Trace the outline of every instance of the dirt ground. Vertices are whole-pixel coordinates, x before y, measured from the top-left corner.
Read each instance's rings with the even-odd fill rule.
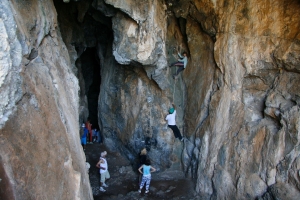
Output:
[[[150,192],[145,195],[145,188],[143,188],[142,193],[137,192],[139,188],[138,183],[138,173],[134,171],[129,161],[117,152],[111,152],[102,144],[95,143],[93,144],[87,144],[85,152],[87,161],[91,166],[89,172],[89,176],[93,194],[95,200],[132,200],[145,199],[143,200],[162,199],[202,199],[195,195],[193,182],[189,179],[184,178],[184,176],[177,172],[158,172],[152,173],[152,178],[150,186]],[[106,188],[106,192],[100,192],[99,189],[100,185],[99,183],[100,177],[99,170],[96,166],[100,156],[100,153],[105,150],[108,152],[107,157],[108,167],[111,178],[105,182],[110,187]]]

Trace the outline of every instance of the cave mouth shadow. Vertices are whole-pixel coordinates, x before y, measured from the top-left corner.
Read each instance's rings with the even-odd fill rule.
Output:
[[[83,76],[85,89],[84,87],[85,94],[87,97],[88,108],[89,114],[88,118],[89,118],[93,128],[99,129],[98,120],[98,100],[100,92],[101,84],[101,71],[100,60],[98,56],[97,55],[97,49],[96,47],[92,47],[90,48],[86,48],[86,49],[79,58],[81,62],[81,72]]]
[[[93,129],[101,129],[101,120],[98,119],[98,100],[100,92],[101,78],[101,65],[103,65],[108,46],[112,45],[113,38],[112,23],[111,19],[115,11],[113,7],[106,4],[102,4],[98,2],[90,0],[88,1],[71,1],[67,3],[58,0],[54,0],[54,5],[57,12],[57,17],[59,29],[63,40],[71,53],[75,49],[78,57],[75,62],[76,69],[74,71],[79,81],[80,90],[79,97],[79,124],[86,122],[89,117]]]

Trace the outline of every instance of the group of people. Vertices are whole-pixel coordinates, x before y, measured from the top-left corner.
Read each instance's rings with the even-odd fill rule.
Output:
[[[149,158],[147,158],[147,151],[145,147],[141,152],[140,155],[140,164],[138,170],[141,175],[142,175],[142,178],[139,178],[139,189],[138,191],[140,194],[145,184],[145,193],[149,193],[149,189],[151,180],[151,173],[156,171],[156,169],[155,168],[151,166],[151,163]],[[100,176],[100,189],[98,189],[102,192],[106,192],[105,188],[109,186],[104,182],[110,178],[110,175],[108,169],[108,164],[106,159],[107,153],[108,152],[104,151],[100,153],[102,154],[101,155],[98,162],[97,161],[96,167],[99,168]]]
[[[149,189],[151,180],[151,173],[157,171],[151,164],[150,160],[147,156],[147,152],[146,148],[143,148],[140,153],[139,156],[140,163],[139,164],[138,170],[140,174],[139,179],[139,189],[138,191],[140,194],[145,184],[145,193],[149,193]],[[81,139],[81,141],[84,151],[86,143],[100,142],[101,140],[99,131],[96,129],[92,130],[92,125],[88,118],[87,122],[82,124],[83,132]],[[100,191],[104,192],[107,190],[103,189],[109,186],[104,182],[111,177],[108,170],[108,164],[106,159],[107,153],[106,151],[103,151],[96,165],[99,169],[100,175]],[[176,108],[174,102],[172,105],[173,107],[169,109],[169,113],[165,119],[168,123],[168,127],[171,128],[174,134],[175,138],[179,138],[180,141],[183,141],[184,139],[181,134],[180,131],[176,125]],[[178,69],[173,76],[174,80],[178,75],[178,74],[186,68],[187,62],[187,54],[185,51],[182,56],[179,52],[178,55],[181,58],[176,62],[171,64],[170,67],[177,65]]]
[[[147,156],[147,149],[143,148],[140,153],[139,156],[139,163],[138,170],[141,175],[139,177],[139,189],[138,191],[140,194],[145,184],[145,193],[149,193],[149,189],[151,180],[151,173],[156,171],[156,170],[153,166],[152,168],[150,160]],[[106,161],[107,151],[102,151],[101,155],[97,164],[96,165],[100,170],[99,169],[100,175],[100,189],[98,189],[102,192],[106,192],[105,187],[109,187],[108,186],[105,182],[106,180],[110,178],[110,173],[109,175],[107,160]],[[175,117],[176,119],[176,108],[174,102],[172,105],[173,107],[169,109],[169,113],[165,118],[168,123],[168,127],[172,129],[175,136],[175,138],[179,138],[180,141],[183,141],[183,138],[176,124]]]
[[[139,175],[139,189],[138,191],[140,194],[145,184],[145,193],[149,193],[149,189],[151,180],[151,173],[156,171],[156,170],[153,166],[152,168],[150,160],[147,156],[147,149],[145,148],[143,148],[140,153],[139,156],[139,161],[140,161],[138,170],[141,175],[140,177]],[[174,134],[175,138],[179,138],[180,141],[184,141],[184,139],[181,134],[176,124],[176,107],[174,103],[172,103],[172,105],[173,107],[169,109],[169,113],[166,117],[165,120],[167,121],[169,129],[170,128],[171,128]],[[142,175],[142,179],[141,177]]]
[[[86,144],[93,144],[93,142],[97,142],[99,143],[101,142],[101,138],[100,133],[98,129],[92,129],[92,125],[88,118],[87,122],[82,124],[81,142],[83,148],[85,151]]]
[[[99,130],[95,129],[92,130],[92,125],[88,118],[87,122],[82,124],[82,129],[83,133],[81,135],[81,143],[83,147],[84,151],[85,150],[86,144],[93,144],[93,142],[97,142],[99,143],[101,142],[101,138]],[[170,128],[171,128],[174,134],[175,138],[179,138],[180,141],[183,141],[184,139],[181,134],[176,124],[176,107],[174,103],[172,103],[172,105],[173,107],[169,109],[169,113],[166,117],[165,120],[167,121],[169,129]]]

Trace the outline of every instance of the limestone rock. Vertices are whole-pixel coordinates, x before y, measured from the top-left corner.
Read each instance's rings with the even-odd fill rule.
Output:
[[[166,58],[165,45],[166,35],[165,10],[163,4],[159,1],[129,1],[112,1],[106,0],[105,2],[110,4],[122,11],[117,13],[113,18],[114,41],[113,46],[113,54],[118,63],[127,65],[131,63],[134,64],[134,63],[145,66],[148,77],[156,81],[160,88],[165,89],[169,86],[165,76],[164,70],[168,65]]]
[[[218,2],[208,0],[194,1],[189,5],[184,1],[171,1],[166,1],[168,18],[166,50],[168,64],[176,59],[176,50],[189,52],[189,64],[178,80],[168,79],[170,85],[159,95],[167,101],[175,101],[177,105],[181,105],[177,119],[178,125],[188,139],[183,150],[175,153],[170,142],[164,143],[164,149],[158,145],[151,149],[151,158],[164,169],[175,167],[181,151],[182,166],[187,174],[196,179],[196,191],[205,198],[257,198],[267,193],[272,186],[278,182],[287,184],[290,176],[296,186],[299,182],[295,175],[298,169],[293,163],[299,156],[298,145],[299,129],[298,125],[299,114],[298,83],[299,75],[298,70],[299,60],[298,56],[299,14],[293,14],[293,8],[300,7],[296,1],[286,2],[278,1],[268,4],[263,1],[255,0],[246,3]],[[149,99],[143,90],[147,87],[148,93],[158,95],[156,90],[148,79],[141,79],[142,73],[135,68],[132,61],[149,64],[138,59],[136,52],[139,46],[135,39],[145,18],[141,10],[141,5],[129,6],[131,1],[105,1],[121,11],[113,19],[113,28],[115,32],[113,48],[114,56],[118,62],[129,66],[121,70],[117,68],[104,69],[106,74],[119,74],[118,79],[115,75],[103,83],[107,89],[100,94],[99,104],[102,104],[101,121],[106,131],[107,144],[112,147],[124,144],[118,147],[131,159],[146,140],[137,141],[133,146],[133,141],[139,136],[145,136],[148,130],[147,123],[162,127],[162,122],[156,118],[163,119],[163,115],[145,115],[146,108],[140,99]],[[156,108],[155,113],[163,113],[168,104],[161,106],[160,99],[151,97],[151,102]],[[157,129],[157,134],[153,137],[158,141],[164,141],[167,135],[162,135],[163,129]],[[156,157],[160,153],[172,161],[172,165],[167,165]],[[164,72],[169,76],[175,70],[171,68]],[[145,68],[148,78],[150,68]],[[150,140],[150,144],[156,144],[156,141]],[[148,118],[150,122],[140,120]],[[112,58],[106,63],[113,63]],[[166,150],[174,153],[165,154]],[[128,46],[134,50],[129,52]]]
[[[1,189],[0,194],[0,199],[93,199],[89,185],[89,179],[85,169],[84,156],[78,135],[78,80],[73,73],[69,53],[60,36],[57,25],[56,11],[52,1],[38,1],[33,0],[15,2],[2,0],[0,4],[1,76],[0,92],[1,96],[0,124],[0,176],[2,180],[0,184]]]
[[[168,129],[164,119],[167,114],[170,104],[167,97],[147,75],[142,68],[130,66],[124,66],[120,67],[116,62],[112,54],[105,56],[105,62],[108,66],[101,69],[102,78],[99,102],[99,119],[103,129],[102,131],[105,137],[104,141],[108,148],[115,150],[117,149],[127,156],[132,162],[136,159],[138,154],[143,147],[147,147],[150,157],[158,168],[166,168],[171,166],[174,162],[175,164],[179,162],[180,150],[182,147],[178,139],[174,140],[173,133]],[[174,160],[167,159],[173,154]]]
[[[185,15],[187,22],[187,27],[194,19],[200,23],[203,31],[209,35],[214,42],[213,47],[214,56],[211,63],[207,62],[207,56],[199,60],[208,64],[196,64],[202,67],[197,78],[193,78],[198,71],[194,70],[184,74],[188,88],[194,88],[190,93],[197,93],[200,89],[200,94],[195,97],[190,96],[186,107],[194,106],[195,108],[185,112],[187,131],[191,135],[191,139],[200,137],[201,143],[196,150],[200,149],[199,163],[198,168],[196,190],[205,196],[210,195],[220,198],[229,197],[234,193],[238,195],[234,198],[243,198],[248,195],[253,198],[263,195],[272,184],[287,182],[292,164],[299,156],[297,148],[299,133],[299,129],[290,124],[298,124],[299,114],[298,92],[290,88],[297,88],[294,83],[300,78],[297,69],[299,62],[297,54],[299,32],[299,14],[294,15],[293,10],[300,5],[295,1],[287,2],[277,1],[268,4],[264,1],[254,1],[234,4],[229,2],[201,1],[194,1],[194,6],[198,9],[191,8],[190,13],[192,20]],[[204,83],[208,84],[206,70],[208,66],[215,70],[214,76],[210,78],[212,84],[210,90],[205,90],[206,87],[197,88],[195,81],[205,79]],[[192,57],[201,58],[202,51],[209,48],[197,45],[199,52],[190,51]],[[188,49],[194,49],[194,35],[187,30],[187,37],[191,42]],[[197,111],[196,103],[208,103]],[[199,113],[206,111],[206,116],[202,117]],[[191,116],[195,116],[196,120],[191,122]],[[194,65],[190,65],[186,70],[192,69]],[[171,8],[176,12],[178,7]],[[210,40],[202,39],[204,43]]]
[[[105,3],[104,0],[94,0],[92,6],[93,4],[94,9],[95,8],[105,15],[105,16],[110,17],[114,16],[116,13],[116,9],[113,8],[113,6],[111,6]]]
[[[1,45],[0,50],[0,58],[1,62],[0,75],[0,96],[1,100],[0,105],[0,129],[4,126],[5,122],[9,119],[9,117],[13,112],[16,104],[20,99],[23,93],[21,88],[22,80],[19,74],[19,67],[21,63],[22,59],[22,47],[20,42],[17,37],[17,30],[16,32],[17,24],[15,20],[14,21],[13,13],[8,2],[1,2],[0,7],[0,41]]]

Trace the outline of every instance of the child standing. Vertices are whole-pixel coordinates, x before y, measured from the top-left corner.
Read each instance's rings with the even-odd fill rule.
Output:
[[[156,169],[152,167],[149,159],[148,158],[145,162],[145,164],[143,165],[138,169],[141,174],[143,174],[142,180],[140,186],[139,193],[141,193],[141,189],[142,189],[145,183],[146,183],[146,189],[145,193],[149,193],[149,188],[151,180],[151,172],[155,172],[156,170]],[[141,170],[143,167],[143,173]]]

